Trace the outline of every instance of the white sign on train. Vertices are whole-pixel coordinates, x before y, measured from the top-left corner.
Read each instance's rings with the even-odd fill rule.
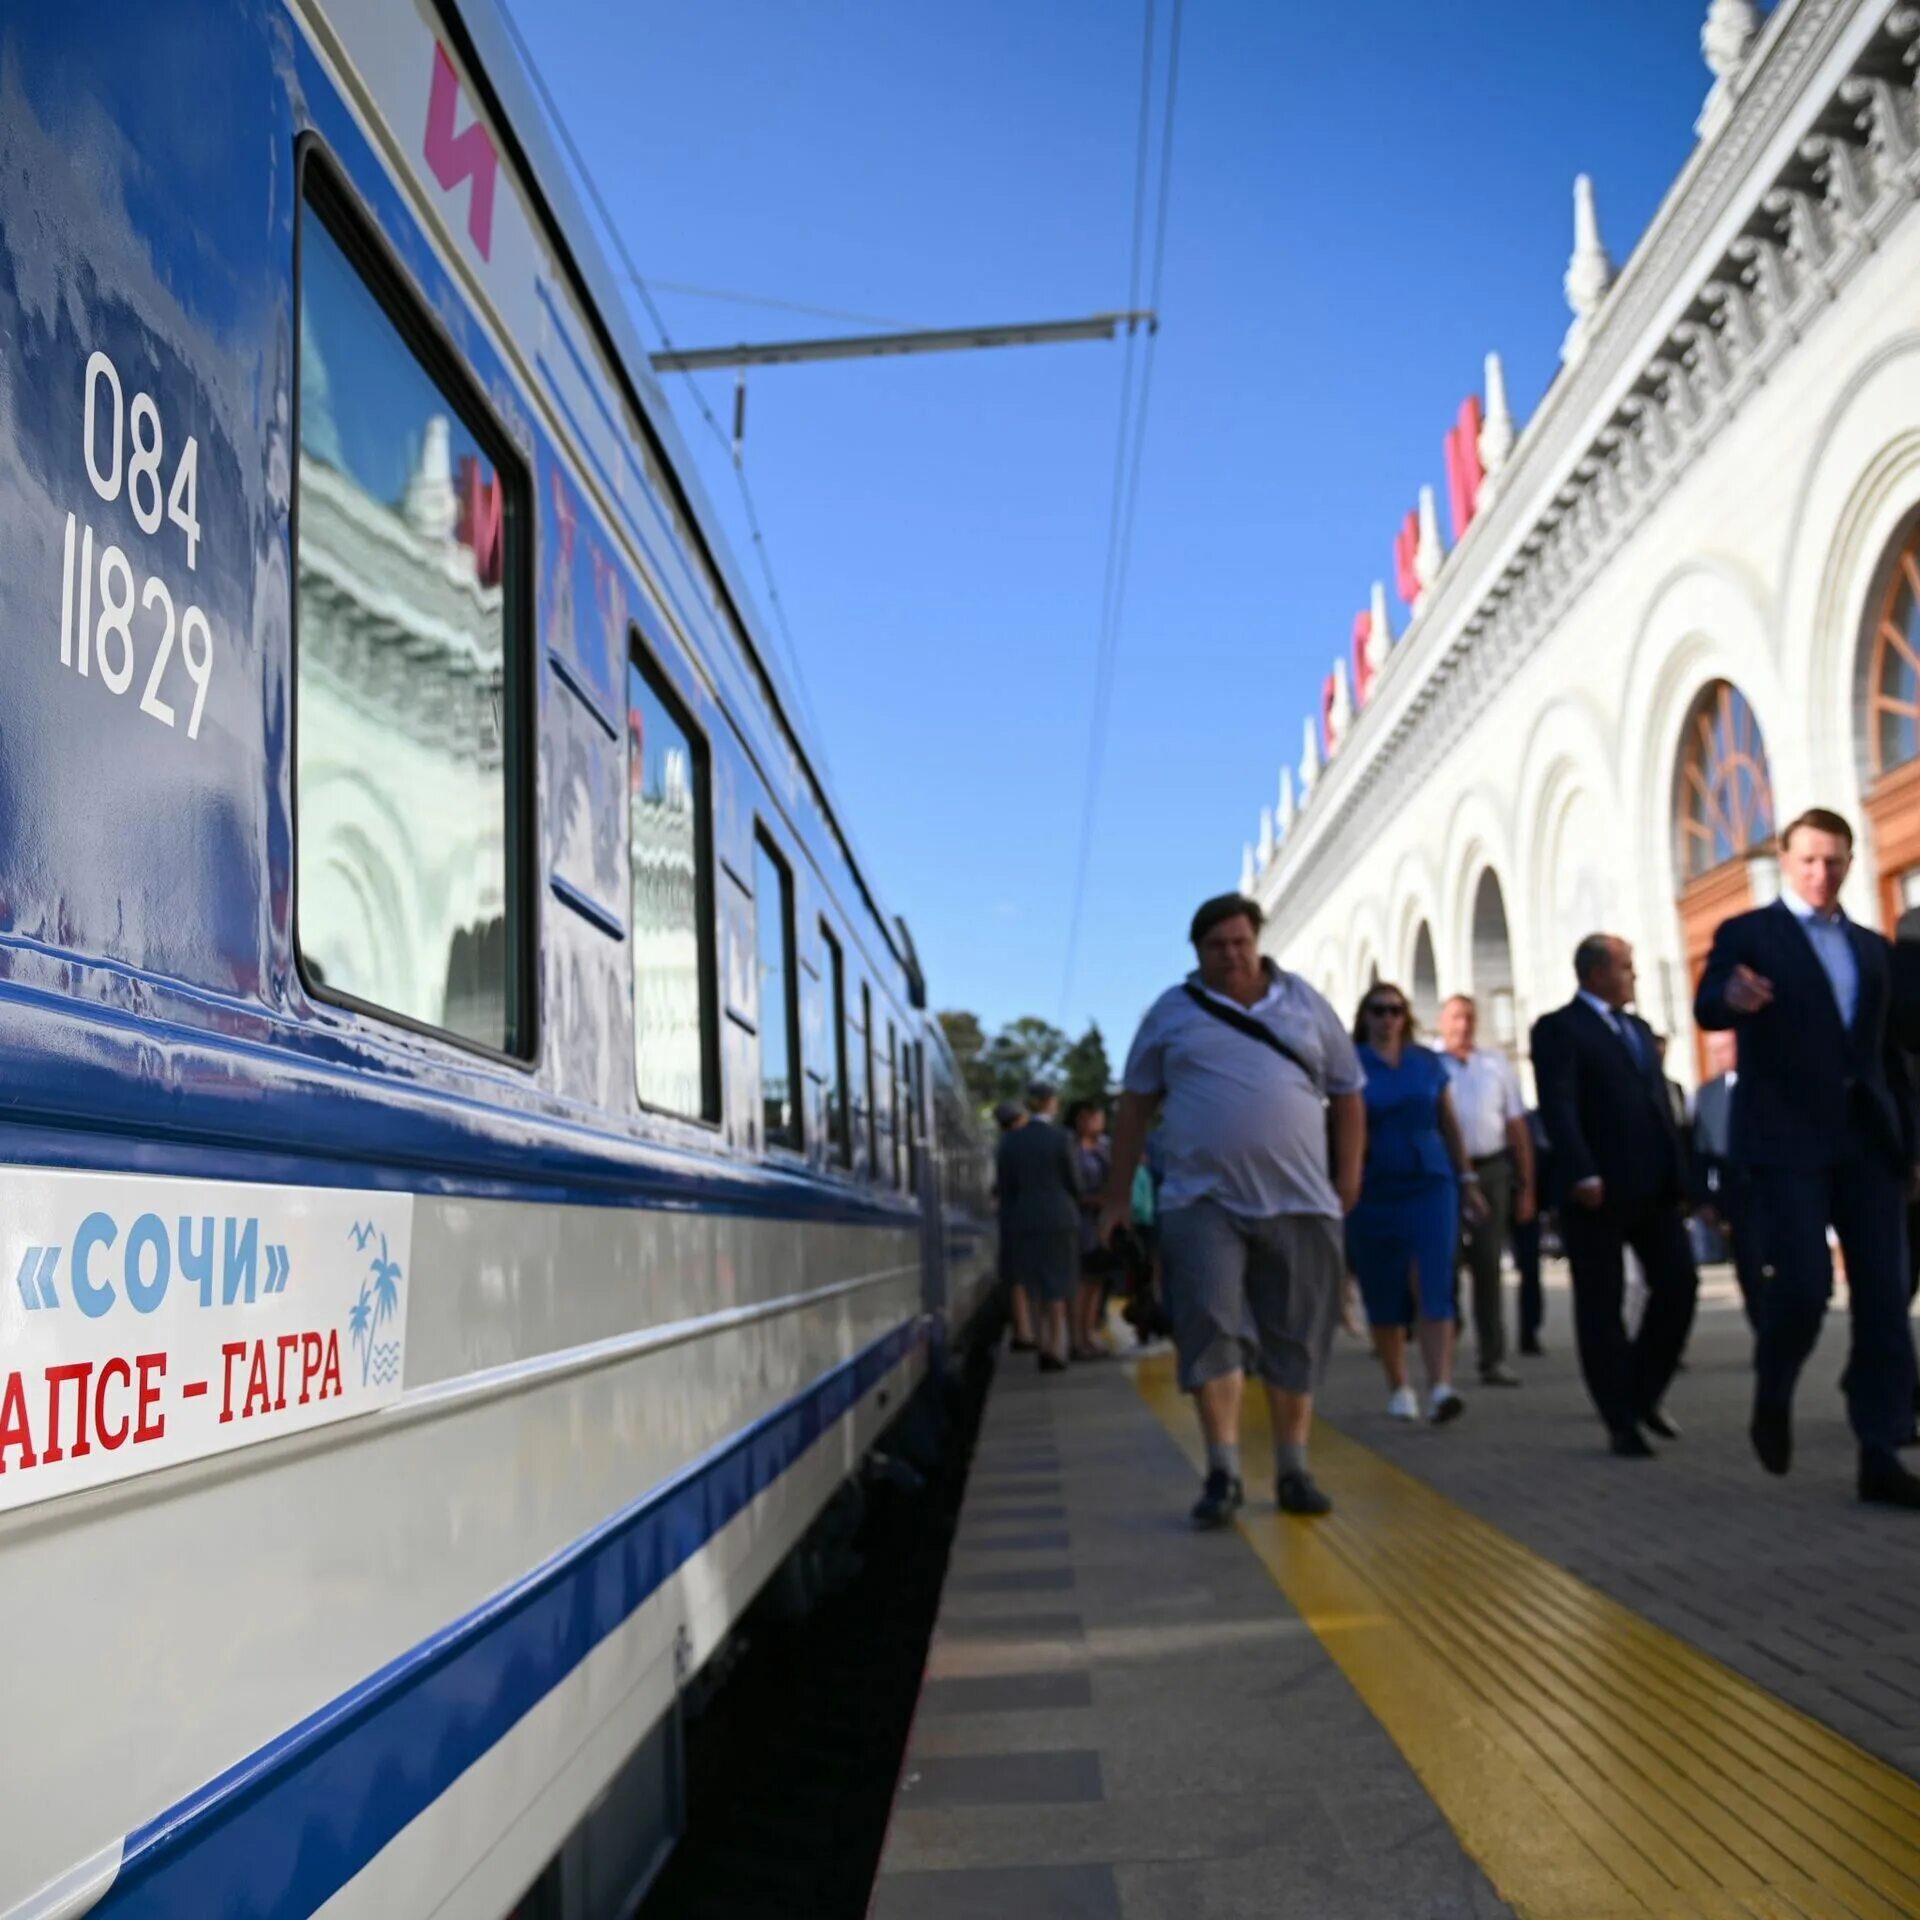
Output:
[[[382,1193],[0,1167],[0,1511],[373,1411],[399,1397],[404,1384],[413,1198]]]

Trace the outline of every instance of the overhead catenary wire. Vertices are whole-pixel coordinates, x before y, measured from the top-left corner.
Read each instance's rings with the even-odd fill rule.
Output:
[[[782,298],[713,288],[656,277],[649,282],[652,289],[722,303],[752,306],[863,325],[905,330],[919,323],[905,320],[803,303]]]
[[[748,480],[734,441],[721,425],[692,373],[681,372],[702,421],[725,453],[734,475],[746,522],[785,659],[811,739],[811,751],[830,775],[830,762]],[[565,121],[506,0],[501,0],[501,15],[555,133],[567,155],[628,280],[634,285],[663,349],[672,350],[674,342],[648,282],[639,271],[595,179]]]
[[[1155,315],[1139,357],[1139,382],[1134,381],[1134,341],[1130,330],[1123,362],[1122,391],[1111,486],[1107,545],[1096,647],[1081,825],[1076,854],[1060,1000],[1060,1021],[1066,1023],[1076,972],[1095,833],[1142,468],[1164,272],[1184,0],[1173,0],[1159,163],[1148,310]],[[1155,0],[1146,0],[1129,280],[1129,307],[1138,308],[1151,133],[1155,31]]]

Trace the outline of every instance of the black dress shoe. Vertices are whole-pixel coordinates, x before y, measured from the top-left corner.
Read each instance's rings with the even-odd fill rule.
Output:
[[[1276,1486],[1276,1504],[1280,1511],[1303,1517],[1320,1517],[1332,1512],[1333,1503],[1307,1472],[1303,1470],[1280,1474]]]
[[[1682,1428],[1662,1408],[1656,1407],[1644,1411],[1640,1417],[1640,1425],[1659,1438],[1670,1441],[1676,1441],[1682,1437]]]
[[[1776,1475],[1784,1475],[1789,1471],[1792,1455],[1791,1407],[1755,1401],[1750,1427],[1750,1438],[1755,1452],[1765,1470]]]
[[[1242,1480],[1219,1469],[1213,1469],[1207,1474],[1200,1499],[1191,1510],[1191,1519],[1197,1527],[1211,1529],[1226,1525],[1243,1502]]]
[[[1038,1370],[1042,1373],[1056,1373],[1068,1371],[1068,1365],[1066,1361],[1043,1351],[1038,1358]]]
[[[1631,1425],[1611,1432],[1609,1440],[1609,1451],[1617,1457],[1638,1459],[1655,1457],[1654,1451],[1637,1425]]]
[[[1527,1357],[1544,1357],[1547,1350],[1537,1336],[1522,1336],[1518,1345],[1518,1350],[1521,1355]]]
[[[1863,1452],[1860,1458],[1857,1486],[1859,1498],[1865,1502],[1920,1511],[1920,1477],[1906,1470],[1891,1452]]]

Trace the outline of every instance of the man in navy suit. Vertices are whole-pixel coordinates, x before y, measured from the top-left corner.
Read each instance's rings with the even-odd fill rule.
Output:
[[[1579,944],[1574,961],[1578,991],[1569,1004],[1534,1023],[1531,1047],[1543,1123],[1553,1146],[1554,1190],[1562,1239],[1572,1272],[1576,1336],[1583,1374],[1616,1456],[1644,1459],[1653,1453],[1645,1433],[1676,1440],[1680,1431],[1662,1405],[1693,1319],[1698,1280],[1681,1213],[1686,1192],[1685,1160],[1651,1029],[1627,1009],[1636,991],[1631,945],[1615,936],[1591,935]],[[1630,1340],[1623,1325],[1624,1249],[1630,1244],[1643,1265],[1649,1295],[1638,1333]]]
[[[1799,1371],[1816,1342],[1832,1284],[1827,1228],[1836,1230],[1845,1259],[1852,1318],[1851,1350],[1844,1381],[1850,1422],[1859,1448],[1858,1492],[1863,1500],[1920,1510],[1920,1479],[1904,1470],[1895,1452],[1912,1434],[1915,1359],[1907,1325],[1906,1200],[1911,1173],[1905,1122],[1887,1075],[1888,1020],[1892,1001],[1891,948],[1882,936],[1850,922],[1838,902],[1852,858],[1852,831],[1841,815],[1815,808],[1792,821],[1781,838],[1782,897],[1768,907],[1735,916],[1719,926],[1695,1001],[1696,1020],[1706,1030],[1738,1027],[1740,1066],[1731,1111],[1730,1157],[1746,1173],[1746,1206],[1762,1277],[1751,1438],[1763,1467],[1780,1475],[1791,1465],[1791,1401]]]

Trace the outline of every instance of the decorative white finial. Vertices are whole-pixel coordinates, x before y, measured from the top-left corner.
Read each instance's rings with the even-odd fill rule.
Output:
[[[1385,666],[1393,641],[1384,583],[1376,582],[1372,586],[1368,634],[1365,646],[1365,656],[1369,677],[1377,676]]]
[[[1287,767],[1282,769],[1280,785],[1278,823],[1279,832],[1282,837],[1292,829],[1297,811],[1293,768]]]
[[[1299,768],[1299,779],[1303,806],[1310,794],[1320,772],[1320,761],[1318,733],[1314,718],[1310,715],[1303,720],[1303,750]]]
[[[1439,529],[1435,491],[1431,486],[1423,486],[1419,493],[1418,540],[1415,556],[1415,573],[1423,600],[1438,578],[1446,556]]]
[[[1273,809],[1263,807],[1260,816],[1259,835],[1256,847],[1256,866],[1263,871],[1272,862],[1276,846]]]
[[[1574,317],[1563,344],[1562,359],[1571,368],[1586,352],[1590,323],[1612,285],[1613,271],[1611,260],[1600,237],[1592,179],[1584,173],[1577,177],[1574,186],[1575,212],[1575,245],[1563,281],[1563,288]]]
[[[1700,38],[1702,53],[1715,80],[1695,124],[1699,139],[1709,139],[1730,115],[1740,78],[1759,28],[1759,12],[1753,0],[1711,0]]]
[[[1243,855],[1240,876],[1239,893],[1245,897],[1250,897],[1254,892],[1257,877],[1254,850],[1251,844],[1243,845]]]
[[[444,415],[434,415],[426,423],[419,462],[410,477],[402,501],[402,514],[411,528],[427,540],[450,541],[458,522],[459,506],[452,478],[449,421]]]
[[[1502,359],[1498,352],[1489,352],[1485,359],[1485,414],[1479,438],[1478,447],[1484,477],[1481,492],[1482,506],[1490,505],[1497,486],[1497,481],[1511,454],[1517,437],[1508,397]]]
[[[1332,694],[1328,717],[1329,749],[1330,753],[1343,743],[1354,719],[1348,668],[1344,659],[1336,659],[1332,676]]]

